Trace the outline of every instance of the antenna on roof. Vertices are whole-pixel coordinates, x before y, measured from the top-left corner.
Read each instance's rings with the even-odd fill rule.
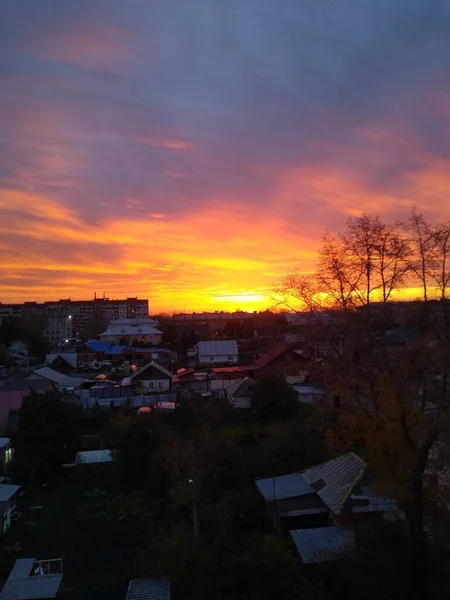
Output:
[[[94,292],[94,300],[96,300],[96,292]]]

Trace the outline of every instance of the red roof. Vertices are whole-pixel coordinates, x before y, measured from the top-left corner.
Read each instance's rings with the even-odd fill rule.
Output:
[[[226,373],[241,372],[244,370],[240,367],[235,366],[233,367],[224,367],[212,368],[211,371],[215,373]]]
[[[279,346],[270,349],[264,354],[256,360],[256,364],[258,368],[262,368],[268,365],[274,360],[279,357],[287,351],[290,350],[290,347],[283,346]]]

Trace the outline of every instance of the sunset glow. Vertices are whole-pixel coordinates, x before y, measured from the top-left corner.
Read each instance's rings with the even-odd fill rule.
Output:
[[[319,12],[316,2],[287,2],[282,11],[278,2],[224,0],[158,3],[110,1],[90,0],[55,4],[49,0],[17,0],[0,6],[1,97],[0,146],[0,292],[1,302],[66,298],[87,299],[104,292],[109,297],[148,296],[151,312],[193,310],[261,310],[271,305],[272,285],[292,268],[313,272],[318,245],[325,230],[340,230],[348,216],[372,210],[388,221],[404,217],[415,203],[433,219],[450,217],[450,90],[447,61],[442,49],[450,45],[442,20],[449,17],[444,3],[432,8],[425,1],[371,2],[326,2]],[[401,14],[402,30],[394,28]]]

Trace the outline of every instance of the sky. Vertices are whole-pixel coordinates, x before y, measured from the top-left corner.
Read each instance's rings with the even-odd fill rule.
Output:
[[[2,0],[0,7],[0,302],[58,299],[88,299],[105,292],[108,297],[148,297],[151,312],[179,310],[260,310],[270,305],[272,287],[280,277],[295,268],[311,273],[324,230],[340,231],[348,216],[374,211],[387,221],[404,217],[414,204],[433,219],[450,218],[450,1],[444,0],[171,0]]]

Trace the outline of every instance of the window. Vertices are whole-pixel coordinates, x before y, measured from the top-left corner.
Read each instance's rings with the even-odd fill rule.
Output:
[[[211,358],[210,356],[210,361],[214,361],[214,356],[212,356]]]
[[[234,360],[233,359],[233,356],[229,356],[226,358],[230,361]]]
[[[340,409],[340,396],[338,395],[334,395],[333,398],[334,404],[334,408],[338,409],[339,407]]]
[[[11,461],[12,457],[12,449],[10,448],[5,451],[5,464],[6,464]]]
[[[153,389],[154,385],[154,383],[152,382],[148,382],[148,387],[149,389]]]

